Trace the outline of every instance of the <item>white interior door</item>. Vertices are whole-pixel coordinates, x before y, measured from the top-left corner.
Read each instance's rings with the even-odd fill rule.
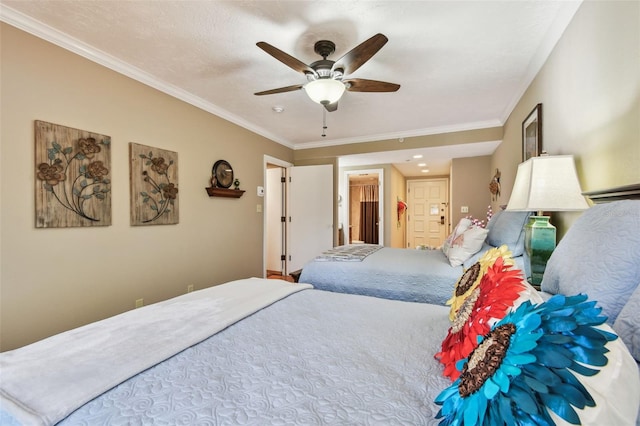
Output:
[[[448,179],[433,179],[431,180],[409,180],[407,190],[408,210],[407,245],[410,249],[421,245],[427,245],[433,247],[440,247],[447,235],[448,211]]]
[[[266,169],[266,186],[267,190],[265,200],[265,228],[266,250],[266,271],[284,274],[285,265],[285,261],[283,257],[285,254],[285,223],[280,219],[286,215],[285,208],[284,184],[281,180],[285,175],[285,168],[279,167],[274,167]]]
[[[322,252],[333,247],[333,213],[334,209],[333,196],[333,165],[318,165],[316,166],[301,166],[288,168],[288,223],[288,238],[287,273],[301,269],[304,264]]]

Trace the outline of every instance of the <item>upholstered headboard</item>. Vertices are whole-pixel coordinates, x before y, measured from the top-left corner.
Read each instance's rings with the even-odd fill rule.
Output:
[[[636,199],[640,199],[640,184],[632,184],[623,186],[615,187],[602,190],[583,192],[582,194],[590,199],[596,204],[622,200]]]
[[[548,262],[541,286],[542,291],[553,294],[560,293],[568,295],[579,293],[586,293],[590,299],[597,301],[604,314],[608,316],[608,322],[620,336],[636,359],[640,363],[640,316],[636,315],[640,304],[640,185],[629,185],[608,190],[585,193],[585,196],[594,197],[596,204],[580,216],[559,243]]]

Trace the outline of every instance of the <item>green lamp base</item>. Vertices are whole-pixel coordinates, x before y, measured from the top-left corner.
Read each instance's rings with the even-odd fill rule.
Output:
[[[531,216],[528,222],[525,226],[525,252],[528,258],[529,270],[528,280],[533,285],[538,287],[541,283],[547,262],[556,246],[556,227],[549,223],[549,216]]]

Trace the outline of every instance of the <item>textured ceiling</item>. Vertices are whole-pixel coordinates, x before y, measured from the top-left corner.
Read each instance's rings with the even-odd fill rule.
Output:
[[[109,1],[1,0],[2,20],[73,51],[294,149],[408,137],[502,125],[557,41],[581,2],[568,0],[470,1],[182,1]],[[387,81],[402,85],[397,93],[344,93],[337,111],[326,114],[327,134],[322,138],[323,108],[309,100],[303,90],[258,97],[252,93],[306,82],[306,78],[259,49],[255,43],[263,40],[307,64],[322,58],[313,51],[314,42],[326,38],[336,43],[336,51],[329,59],[337,59],[376,33],[384,33],[390,41],[370,60],[348,77]],[[484,144],[478,155],[490,154],[497,144]],[[462,148],[442,154],[447,159],[454,155],[468,156]],[[284,108],[282,113],[273,112],[273,106]]]

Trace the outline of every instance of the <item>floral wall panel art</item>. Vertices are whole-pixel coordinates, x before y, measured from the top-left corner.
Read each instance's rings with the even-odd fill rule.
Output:
[[[130,221],[132,225],[152,225],[177,224],[179,220],[178,185],[178,153],[151,147],[130,142],[129,147],[130,160],[131,212]]]
[[[111,225],[111,160],[110,137],[90,132],[36,120],[35,125],[35,190],[36,228],[106,226]]]

